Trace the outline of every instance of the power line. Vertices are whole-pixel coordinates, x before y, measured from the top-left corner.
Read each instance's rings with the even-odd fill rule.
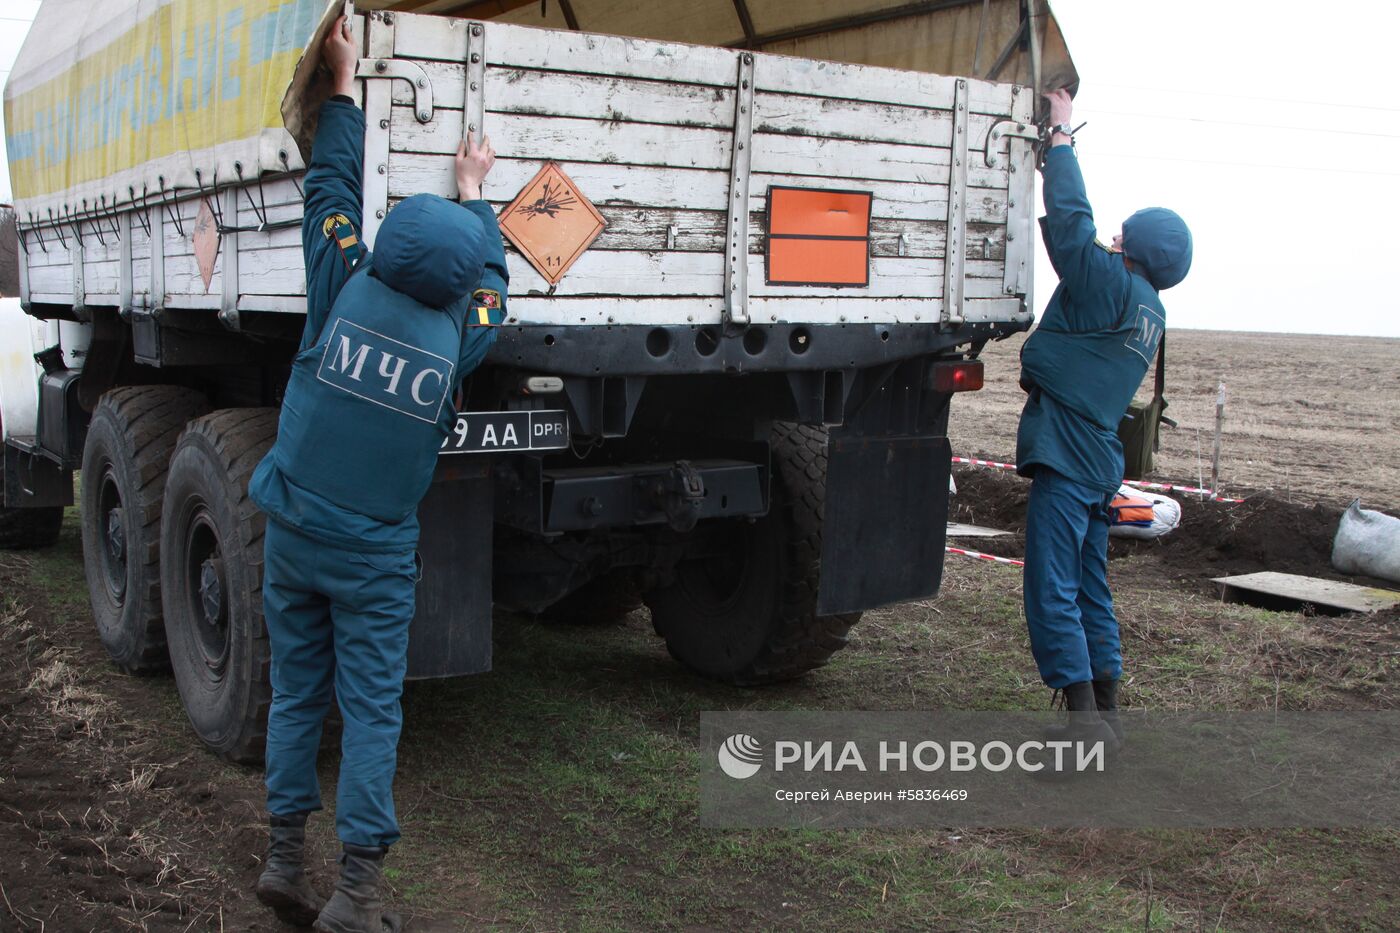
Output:
[[[1235,94],[1227,92],[1191,90],[1178,88],[1172,89],[1130,85],[1096,83],[1094,87],[1102,87],[1177,95],[1182,94],[1197,96],[1240,99],[1323,107],[1331,107],[1386,112],[1400,112],[1400,108],[1377,106],[1329,101],[1316,101],[1279,97]]]
[[[1388,172],[1318,166],[1283,165],[1266,163],[1257,163],[1164,156],[1136,153],[1099,152],[1095,151],[1092,156],[1172,162],[1217,165],[1251,169],[1272,169],[1288,171],[1322,172],[1330,174],[1341,174],[1392,177],[1400,177],[1400,172]]]
[[[1311,133],[1323,133],[1389,139],[1400,139],[1400,134],[1377,133],[1353,130],[1333,129],[1329,128],[1227,120],[1220,119],[1156,114],[1144,114],[1124,111],[1104,110],[1093,108],[1076,109],[1076,113],[1091,113],[1120,116],[1146,120],[1168,120],[1256,128],[1276,129]]]

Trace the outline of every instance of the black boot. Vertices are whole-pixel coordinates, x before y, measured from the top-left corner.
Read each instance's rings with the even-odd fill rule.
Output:
[[[1098,712],[1092,683],[1086,681],[1068,685],[1059,691],[1063,698],[1067,715],[1065,724],[1050,727],[1045,730],[1046,741],[1067,741],[1088,744],[1103,741],[1107,755],[1117,753],[1120,743],[1112,728]],[[1041,772],[1042,776],[1051,776],[1046,772]]]
[[[365,847],[344,843],[341,859],[341,874],[335,891],[315,921],[314,928],[319,933],[399,933],[401,921],[397,914],[381,910],[380,890],[383,862],[387,849],[383,847]]]
[[[298,926],[311,926],[325,902],[313,891],[304,871],[304,852],[306,812],[289,816],[269,815],[269,846],[265,867],[256,884],[256,895],[261,902],[273,909],[283,923]]]
[[[1101,718],[1110,726],[1120,746],[1124,739],[1124,729],[1119,715],[1117,698],[1119,683],[1119,679],[1095,679],[1092,685],[1096,708]]]

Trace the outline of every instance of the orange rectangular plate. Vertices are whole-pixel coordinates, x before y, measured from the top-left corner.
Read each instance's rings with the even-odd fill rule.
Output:
[[[873,195],[869,192],[807,189],[771,186],[768,192],[768,244],[766,279],[768,284],[865,286],[869,284],[869,227]]]

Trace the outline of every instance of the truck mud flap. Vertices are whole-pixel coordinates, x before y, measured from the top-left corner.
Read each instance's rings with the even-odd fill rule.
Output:
[[[492,663],[492,606],[493,486],[489,470],[495,458],[489,455],[469,458],[451,458],[451,464],[440,463],[437,476],[419,507],[420,532],[419,555],[421,575],[416,590],[416,611],[409,630],[407,679],[443,678],[490,671]]]
[[[843,436],[833,430],[829,442],[827,476],[822,535],[821,573],[817,609],[820,616],[856,612],[902,601],[933,597],[941,583],[946,531],[951,451],[947,437],[879,437]]]

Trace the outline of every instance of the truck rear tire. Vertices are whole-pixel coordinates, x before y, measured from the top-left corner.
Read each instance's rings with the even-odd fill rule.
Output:
[[[161,614],[159,533],[167,467],[177,438],[189,419],[208,409],[203,394],[175,386],[134,386],[114,389],[101,398],[93,413],[84,447],[80,503],[85,574],[98,635],[115,664],[124,672],[141,674],[164,670],[167,666],[166,643]]]
[[[191,725],[201,740],[219,755],[241,763],[257,763],[263,756],[271,691],[269,680],[270,650],[262,609],[263,540],[266,518],[248,497],[248,484],[253,471],[275,439],[278,423],[276,409],[223,409],[190,422],[180,438],[170,462],[161,532],[164,625],[177,687]]]
[[[826,431],[820,427],[783,423],[775,425],[772,440],[772,502],[768,515],[752,523],[733,521],[733,536],[723,555],[681,562],[674,583],[645,595],[657,631],[676,660],[703,676],[740,685],[760,685],[795,678],[826,663],[832,654],[846,645],[848,629],[860,618],[860,613],[819,617],[816,612],[819,579],[826,466]]]

